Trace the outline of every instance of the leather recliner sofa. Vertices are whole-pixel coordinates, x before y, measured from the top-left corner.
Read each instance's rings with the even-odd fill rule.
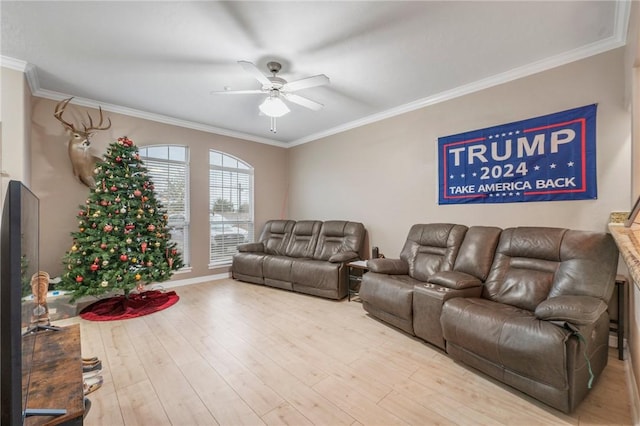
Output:
[[[369,271],[363,276],[360,293],[364,309],[372,315],[445,350],[448,355],[563,412],[572,412],[583,399],[607,363],[609,326],[608,305],[614,287],[618,258],[617,248],[610,234],[556,228],[524,227],[506,229],[445,224],[429,224],[412,227],[399,259],[372,259],[368,261]]]
[[[334,299],[341,299],[347,296],[348,289],[348,273],[346,265],[349,261],[361,259],[364,245],[365,229],[363,223],[335,220],[322,222],[311,220],[300,221],[284,220],[271,220],[266,223],[262,231],[258,242],[239,245],[238,252],[234,255],[231,268],[232,278],[239,280]]]

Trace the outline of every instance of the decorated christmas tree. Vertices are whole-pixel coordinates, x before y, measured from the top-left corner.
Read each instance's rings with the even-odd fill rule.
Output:
[[[96,185],[77,215],[79,231],[71,233],[73,240],[70,249],[63,258],[65,269],[60,287],[73,292],[73,300],[85,295],[96,296],[117,290],[123,290],[126,297],[133,289],[141,290],[145,284],[168,280],[176,269],[182,267],[182,258],[168,232],[166,211],[156,197],[153,184],[133,142],[126,137],[122,137],[108,147],[104,160],[96,165]]]

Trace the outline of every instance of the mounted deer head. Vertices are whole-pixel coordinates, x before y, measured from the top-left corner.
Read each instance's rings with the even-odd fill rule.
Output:
[[[87,112],[89,124],[81,123],[84,130],[80,130],[73,124],[63,119],[62,116],[68,104],[74,97],[60,101],[55,107],[54,117],[61,122],[70,133],[70,137],[68,143],[68,154],[72,164],[74,176],[80,180],[83,184],[91,188],[95,187],[94,173],[96,162],[102,159],[89,153],[89,148],[91,143],[90,138],[96,131],[109,129],[112,123],[108,117],[108,125],[103,125],[104,120],[101,108],[99,106],[99,123],[94,125],[91,115]]]

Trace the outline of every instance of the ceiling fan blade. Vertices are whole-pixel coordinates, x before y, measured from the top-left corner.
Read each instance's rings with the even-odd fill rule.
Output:
[[[329,78],[323,74],[318,75],[291,82],[287,83],[283,86],[282,90],[290,92],[296,91],[307,88],[314,87],[327,84],[330,82]]]
[[[246,61],[237,61],[242,66],[245,71],[249,73],[255,78],[264,86],[271,86],[271,82],[253,63]]]
[[[213,95],[216,94],[260,94],[267,93],[259,89],[254,89],[256,90],[239,90],[235,91],[231,90],[217,91],[212,91],[209,93]]]
[[[292,102],[312,110],[317,111],[321,110],[325,106],[317,102],[301,96],[294,94],[282,94],[286,99]]]

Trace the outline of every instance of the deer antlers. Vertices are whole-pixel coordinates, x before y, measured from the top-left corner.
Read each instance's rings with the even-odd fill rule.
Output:
[[[73,124],[64,120],[62,116],[68,104],[74,97],[70,97],[70,98],[60,101],[56,106],[54,114],[54,117],[64,124],[68,128],[73,132],[76,132],[77,130]],[[87,115],[89,120],[89,127],[85,126],[87,125],[83,123],[82,124],[84,128],[84,133],[92,133],[99,130],[108,130],[111,126],[111,121],[108,117],[108,125],[102,127],[104,119],[102,110],[99,105],[99,110],[100,120],[96,127],[94,126],[91,115],[87,111]]]
[[[63,119],[62,114],[73,97],[61,101],[57,104],[54,113],[54,117],[62,123],[71,132],[68,144],[68,154],[72,164],[74,176],[79,179],[82,183],[91,188],[95,187],[94,171],[96,162],[100,161],[100,158],[90,154],[88,149],[90,145],[90,136],[96,131],[105,130],[111,127],[111,120],[108,118],[108,124],[104,125],[104,119],[101,107],[99,107],[99,123],[94,125],[91,115],[87,112],[89,121],[89,125],[82,123],[84,130],[80,130],[72,123]]]

